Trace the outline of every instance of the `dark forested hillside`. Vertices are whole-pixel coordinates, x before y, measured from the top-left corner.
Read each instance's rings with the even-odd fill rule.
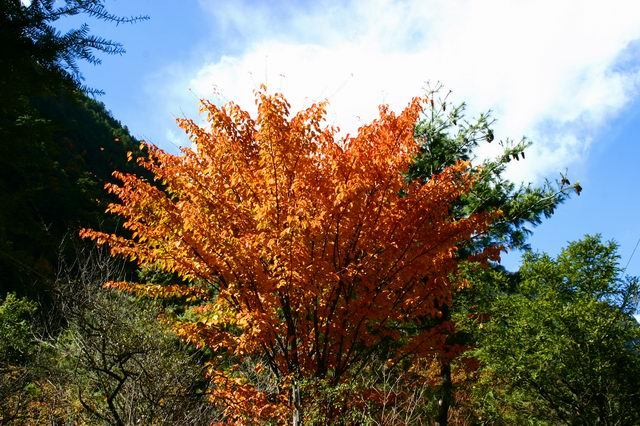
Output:
[[[85,33],[70,32],[61,35],[50,24],[54,13],[64,12],[63,7],[55,8],[51,2],[35,2],[27,9],[19,1],[3,0],[0,20],[0,44],[3,50],[0,60],[0,216],[0,292],[14,291],[35,298],[46,297],[47,284],[53,276],[61,239],[68,234],[73,234],[82,225],[110,226],[104,213],[105,195],[102,186],[114,169],[127,169],[126,152],[138,149],[138,143],[120,123],[112,117],[103,104],[87,95],[83,89],[74,59],[91,59],[83,56],[82,49],[90,50],[95,38]],[[99,2],[84,2],[87,8]]]
[[[102,186],[114,169],[127,169],[126,151],[138,149],[138,143],[120,123],[113,119],[102,104],[77,91],[67,91],[61,87],[56,97],[34,97],[26,100],[27,112],[2,122],[0,150],[0,195],[3,200],[0,210],[0,256],[1,274],[4,290],[14,290],[33,297],[44,281],[51,277],[62,237],[88,224],[109,226],[104,212],[106,199]]]
[[[136,164],[126,161],[129,150],[136,158],[142,155],[140,144],[94,96],[99,92],[85,87],[76,61],[100,62],[95,53],[118,54],[124,52],[120,44],[92,35],[86,24],[62,34],[53,24],[61,17],[80,14],[115,23],[133,22],[141,18],[123,18],[107,13],[102,0],[33,0],[28,6],[17,0],[0,0],[0,251],[0,424],[209,424],[213,414],[202,393],[205,388],[198,353],[183,347],[169,330],[155,321],[157,307],[100,288],[107,278],[123,279],[129,270],[124,263],[111,262],[103,251],[90,250],[76,239],[79,228],[88,226],[115,231],[118,224],[104,212],[109,199],[103,188],[114,170],[134,171]]]

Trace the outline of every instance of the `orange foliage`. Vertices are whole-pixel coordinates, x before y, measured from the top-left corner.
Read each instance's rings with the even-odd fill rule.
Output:
[[[196,345],[220,349],[239,357],[260,355],[283,384],[291,377],[333,377],[337,383],[353,365],[362,362],[371,347],[388,337],[399,338],[398,324],[415,323],[440,316],[439,307],[451,301],[450,274],[456,270],[456,246],[484,231],[497,214],[482,213],[453,221],[450,206],[473,185],[468,163],[460,162],[424,183],[406,181],[404,174],[419,148],[412,131],[421,110],[421,99],[415,99],[398,115],[381,106],[379,119],[360,128],[357,136],[340,139],[333,128],[324,127],[325,103],[316,104],[292,116],[283,95],[266,95],[264,88],[257,93],[258,114],[256,119],[232,103],[222,108],[202,100],[209,126],[203,128],[190,120],[179,120],[179,125],[189,134],[195,148],[184,148],[181,155],[172,155],[148,144],[149,158],[137,161],[156,177],[154,183],[137,176],[115,172],[119,184],[107,184],[107,189],[121,200],[107,209],[122,218],[130,236],[109,235],[93,230],[83,230],[80,235],[110,247],[111,253],[179,275],[189,284],[162,288],[129,283],[111,283],[112,287],[157,297],[189,297],[202,303],[190,311],[192,320],[175,323],[179,334]],[[236,401],[229,405],[230,417],[247,412],[280,413],[275,400],[267,401],[262,393],[237,377],[237,373],[213,366],[214,396]],[[421,357],[441,351],[447,326],[441,324],[440,330],[427,329],[413,333],[403,348]]]

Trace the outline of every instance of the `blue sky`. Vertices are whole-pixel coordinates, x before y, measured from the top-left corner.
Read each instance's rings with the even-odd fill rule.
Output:
[[[184,116],[195,117],[200,96],[220,102],[232,100],[251,110],[253,104],[252,91],[262,83],[285,93],[295,108],[327,97],[330,103],[330,120],[349,132],[374,116],[378,103],[388,103],[394,108],[402,108],[412,96],[422,95],[426,81],[440,81],[453,90],[455,100],[467,102],[470,116],[491,109],[496,119],[496,137],[517,139],[526,135],[533,143],[526,160],[515,163],[508,176],[517,181],[540,182],[567,170],[570,177],[581,182],[585,192],[562,205],[554,216],[533,231],[532,248],[556,254],[563,245],[588,233],[599,233],[620,243],[621,264],[626,264],[640,236],[639,212],[640,150],[640,4],[630,1],[536,1],[488,0],[328,2],[278,1],[222,1],[114,0],[108,3],[112,12],[123,15],[149,14],[151,20],[133,25],[111,25],[90,21],[94,33],[123,43],[128,52],[120,57],[105,57],[102,66],[82,66],[87,85],[107,91],[100,99],[137,136],[171,151],[186,141],[173,119]],[[629,264],[627,273],[640,276],[640,248]],[[514,252],[503,259],[510,270],[518,266],[519,254]]]

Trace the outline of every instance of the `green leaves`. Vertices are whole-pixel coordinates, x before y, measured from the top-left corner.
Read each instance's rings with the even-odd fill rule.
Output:
[[[60,19],[82,14],[103,21],[117,24],[138,22],[149,18],[147,16],[123,17],[109,13],[103,4],[104,0],[66,0],[61,2],[50,0],[39,0],[30,2],[29,6],[23,6],[21,1],[1,0],[2,12],[0,21],[6,30],[1,33],[3,45],[11,53],[22,50],[31,54],[37,68],[57,73],[77,88],[81,88],[83,78],[79,70],[78,61],[85,61],[98,65],[101,61],[97,54],[123,54],[125,50],[121,44],[92,34],[88,25],[84,23],[63,33],[55,26]]]
[[[483,364],[484,386],[493,386],[497,396],[493,407],[480,406],[480,412],[495,412],[498,419],[520,422],[525,418],[568,423],[603,423],[619,421],[624,424],[636,424],[640,419],[640,411],[637,406],[637,384],[640,379],[640,326],[632,316],[640,296],[636,277],[621,278],[616,243],[602,242],[600,236],[586,236],[583,240],[572,243],[555,258],[542,254],[526,253],[519,274],[519,283],[513,292],[502,292],[490,306],[489,319],[478,332],[478,348],[473,352]]]
[[[416,124],[414,135],[421,144],[421,150],[409,168],[407,179],[427,182],[447,167],[461,160],[471,160],[475,166],[473,172],[479,178],[471,191],[460,199],[454,209],[456,217],[464,217],[475,212],[501,210],[504,216],[486,232],[478,236],[461,251],[462,258],[492,244],[502,244],[511,248],[528,249],[526,240],[531,232],[529,227],[537,225],[552,214],[557,206],[564,201],[573,190],[579,193],[577,188],[569,187],[568,183],[547,181],[539,186],[515,184],[504,177],[507,165],[511,160],[525,160],[524,152],[532,143],[524,138],[515,144],[512,140],[499,141],[503,151],[494,158],[478,161],[476,151],[481,144],[494,142],[495,136],[492,127],[494,122],[489,111],[469,121],[465,116],[465,103],[446,108],[448,95],[441,97],[442,86],[438,85],[426,94],[432,101],[425,112],[423,119]]]
[[[18,298],[12,293],[8,293],[0,305],[0,370],[7,364],[23,364],[27,362],[33,350],[33,327],[31,323],[31,319],[37,309],[35,303],[25,299]]]

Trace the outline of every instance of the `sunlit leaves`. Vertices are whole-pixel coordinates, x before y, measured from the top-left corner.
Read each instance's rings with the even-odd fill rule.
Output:
[[[326,104],[316,104],[293,115],[283,95],[268,95],[264,89],[256,93],[258,113],[255,119],[232,103],[221,108],[204,100],[201,106],[207,117],[207,126],[200,126],[190,119],[178,121],[195,145],[176,157],[149,145],[149,158],[137,160],[156,177],[153,183],[132,175],[115,173],[120,183],[106,186],[120,200],[108,209],[123,218],[129,237],[114,236],[86,229],[82,235],[109,246],[113,253],[178,275],[189,285],[144,290],[139,284],[110,284],[129,291],[163,297],[200,296],[201,305],[188,311],[190,318],[176,324],[177,333],[198,346],[207,346],[237,357],[263,357],[281,385],[275,393],[285,392],[289,378],[328,377],[338,384],[352,366],[365,362],[367,351],[389,336],[399,336],[397,324],[419,322],[438,315],[441,306],[451,301],[450,275],[456,268],[456,247],[486,229],[499,213],[492,212],[452,218],[450,206],[474,185],[467,161],[448,166],[427,182],[409,181],[404,174],[420,149],[412,129],[421,112],[422,99],[415,99],[398,115],[381,106],[379,119],[359,129],[357,136],[340,139],[333,128],[322,126]],[[238,405],[232,416],[251,415],[242,411],[263,409],[274,415],[283,411],[269,406],[286,402],[282,395],[268,399],[229,365],[211,365],[215,399],[252,402]],[[442,349],[445,324],[438,329],[414,327],[400,353],[429,355]],[[496,256],[495,249],[484,254]]]

